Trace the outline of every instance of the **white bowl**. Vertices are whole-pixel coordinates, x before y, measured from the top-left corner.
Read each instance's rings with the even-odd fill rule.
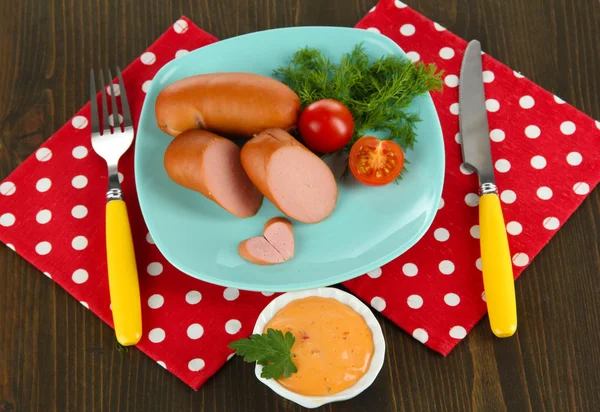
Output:
[[[337,288],[318,288],[304,291],[286,293],[277,297],[260,313],[252,333],[262,334],[267,323],[285,306],[292,301],[312,296],[316,296],[336,299],[340,302],[347,305],[363,317],[372,333],[374,346],[374,351],[369,368],[359,381],[351,387],[335,394],[326,396],[305,396],[289,390],[281,385],[274,379],[261,378],[262,366],[256,363],[255,376],[279,395],[307,408],[316,408],[328,403],[350,399],[358,395],[371,385],[382,368],[385,354],[385,340],[379,323],[369,308],[356,297]]]

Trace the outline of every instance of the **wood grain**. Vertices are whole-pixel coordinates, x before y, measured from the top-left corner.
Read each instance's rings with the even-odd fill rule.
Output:
[[[530,266],[517,284],[520,327],[517,336],[508,340],[493,339],[484,320],[446,359],[425,348],[381,316],[389,350],[383,371],[372,387],[352,401],[326,406],[323,411],[596,411],[600,404],[600,277],[600,192],[595,190]],[[134,59],[178,17],[185,14],[217,37],[224,38],[262,29],[296,25],[353,25],[375,4],[373,0],[4,0],[0,1],[0,179],[4,178],[87,101],[87,70],[91,66],[125,64]],[[115,349],[113,331],[46,277],[6,247],[0,245],[0,411],[111,411],[301,411],[300,407],[278,397],[253,377],[252,367],[237,359],[229,363],[196,393],[135,348],[120,356]],[[592,116],[600,119],[600,8],[597,0],[407,0],[408,4],[464,38],[479,38],[487,52]]]

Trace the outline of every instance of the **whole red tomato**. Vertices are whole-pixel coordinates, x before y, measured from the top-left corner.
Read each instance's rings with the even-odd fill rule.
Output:
[[[331,99],[323,99],[312,103],[305,108],[302,113],[299,120],[299,131],[304,142],[311,150],[321,153],[328,153],[336,151],[344,147],[350,140],[354,131],[354,122],[351,114],[347,107],[338,101]]]

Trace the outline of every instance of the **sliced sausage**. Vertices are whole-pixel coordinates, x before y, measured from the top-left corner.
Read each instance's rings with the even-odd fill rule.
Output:
[[[264,238],[277,250],[284,260],[290,260],[294,255],[295,244],[291,221],[281,217],[277,217],[271,219],[265,223],[263,233]]]
[[[208,130],[224,136],[249,138],[265,129],[273,127],[287,129],[295,127],[300,110],[300,100],[296,93],[284,84],[270,77],[249,73],[214,73],[194,76],[182,79],[167,86],[158,95],[155,106],[155,113],[159,127],[166,133],[175,136],[187,130],[196,128]]]
[[[261,205],[263,197],[241,167],[239,147],[229,140],[207,131],[199,130],[191,130],[177,136],[168,146],[164,158],[164,166],[168,175],[175,183],[200,193],[234,215],[243,218],[252,216],[256,214]]]
[[[242,165],[248,176],[257,187],[281,212],[290,217],[304,223],[317,223],[328,217],[332,212],[336,204],[338,192],[335,178],[329,167],[317,156],[300,143],[284,130],[278,129],[267,129],[259,134],[244,145],[241,152],[241,159]]]

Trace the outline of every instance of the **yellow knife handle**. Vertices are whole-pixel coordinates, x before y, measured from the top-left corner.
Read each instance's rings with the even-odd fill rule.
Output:
[[[142,335],[142,328],[140,294],[137,269],[131,232],[126,206],[124,200],[110,200],[106,205],[106,239],[108,274],[110,294],[114,326],[117,339],[123,346],[137,345]]]
[[[517,319],[516,302],[512,264],[505,224],[499,198],[495,192],[481,195],[479,206],[480,238],[483,278],[490,324],[493,332],[497,337],[510,337],[515,333],[517,326]]]

